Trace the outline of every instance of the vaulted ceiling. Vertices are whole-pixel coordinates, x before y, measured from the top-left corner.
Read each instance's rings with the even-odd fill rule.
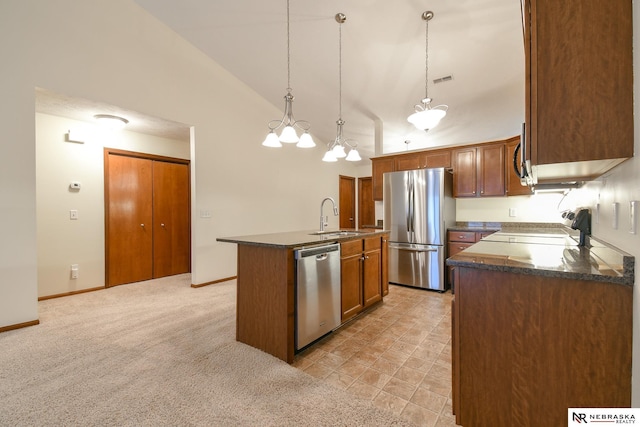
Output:
[[[339,106],[339,26],[334,17],[339,11],[348,17],[342,28],[342,113],[345,137],[357,140],[363,158],[374,155],[376,138],[379,146],[378,154],[438,146],[448,146],[506,138],[519,134],[524,115],[524,52],[522,34],[521,7],[519,0],[355,0],[347,2],[338,0],[290,0],[290,79],[295,99],[293,107],[295,118],[309,121],[316,143],[326,144],[335,138]],[[242,0],[134,0],[141,6],[209,56],[277,107],[283,109],[287,85],[287,48],[286,1]],[[416,130],[406,119],[425,95],[425,23],[420,16],[428,9],[436,14],[429,24],[429,95],[436,104],[448,104],[448,114],[437,127],[427,132]],[[452,80],[437,84],[432,81],[450,75]],[[268,121],[279,117],[265,119],[265,136]]]

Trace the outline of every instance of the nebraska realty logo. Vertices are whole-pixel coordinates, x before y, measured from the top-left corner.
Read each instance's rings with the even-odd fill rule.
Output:
[[[568,408],[568,426],[582,426],[593,423],[599,426],[613,424],[636,424],[636,420],[640,420],[640,408]]]

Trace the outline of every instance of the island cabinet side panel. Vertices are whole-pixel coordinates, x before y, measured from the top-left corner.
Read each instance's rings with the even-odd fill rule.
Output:
[[[566,425],[567,407],[629,407],[631,403],[631,377],[632,287],[624,285],[458,267],[456,271],[456,291],[454,311],[454,411],[461,426],[492,425],[510,425],[533,426]]]
[[[237,326],[236,340],[264,351],[289,363],[293,363],[294,353],[294,274],[293,252],[291,249],[262,246],[244,245],[239,244],[238,249],[237,310],[236,322]]]

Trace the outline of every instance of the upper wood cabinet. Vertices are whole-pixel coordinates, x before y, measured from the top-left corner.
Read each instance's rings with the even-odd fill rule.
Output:
[[[407,153],[394,156],[395,160],[395,171],[412,170],[426,168],[439,168],[437,167],[451,168],[451,149],[439,149],[435,150],[431,150]]]
[[[500,143],[475,146],[469,146],[454,150],[452,156],[454,175],[454,188],[453,193],[454,197],[488,197],[505,195],[505,143]]]
[[[383,174],[387,172],[392,172],[396,169],[394,165],[395,161],[393,157],[383,157],[385,158],[372,159],[372,169],[373,191],[373,199],[379,201],[383,199]]]
[[[436,168],[441,167],[448,168],[452,168],[451,153],[451,149],[438,149],[421,151],[417,151],[372,159],[373,199],[379,201],[383,199],[383,174],[387,172],[411,170],[426,168]]]
[[[426,153],[422,152],[415,152],[413,153],[403,154],[394,156],[395,167],[395,171],[401,171],[410,170],[421,169],[426,167]]]
[[[525,114],[527,146],[527,156],[537,168],[539,182],[556,177],[570,178],[574,175],[598,176],[625,159],[633,156],[633,77],[632,54],[632,0],[589,1],[579,0],[523,0],[526,88],[526,109]],[[582,162],[579,164],[565,165],[569,162]]]
[[[521,185],[520,179],[515,171],[513,161],[516,148],[520,142],[520,137],[516,136],[506,141],[505,146],[505,150],[506,154],[505,163],[506,189],[506,196],[527,195],[531,195],[532,191],[530,187]],[[518,156],[519,158],[519,151]]]

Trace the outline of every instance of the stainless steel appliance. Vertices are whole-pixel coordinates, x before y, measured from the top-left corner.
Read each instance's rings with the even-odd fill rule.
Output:
[[[455,223],[455,200],[452,195],[452,174],[443,168],[434,168],[408,171],[385,173],[383,194],[384,212],[384,228],[390,230],[389,249],[389,282],[404,285],[440,291],[445,291],[446,229]]]
[[[295,346],[296,350],[301,349],[312,342],[340,326],[341,318],[340,245],[335,243],[333,244],[299,249],[294,251],[296,262],[296,309]]]

